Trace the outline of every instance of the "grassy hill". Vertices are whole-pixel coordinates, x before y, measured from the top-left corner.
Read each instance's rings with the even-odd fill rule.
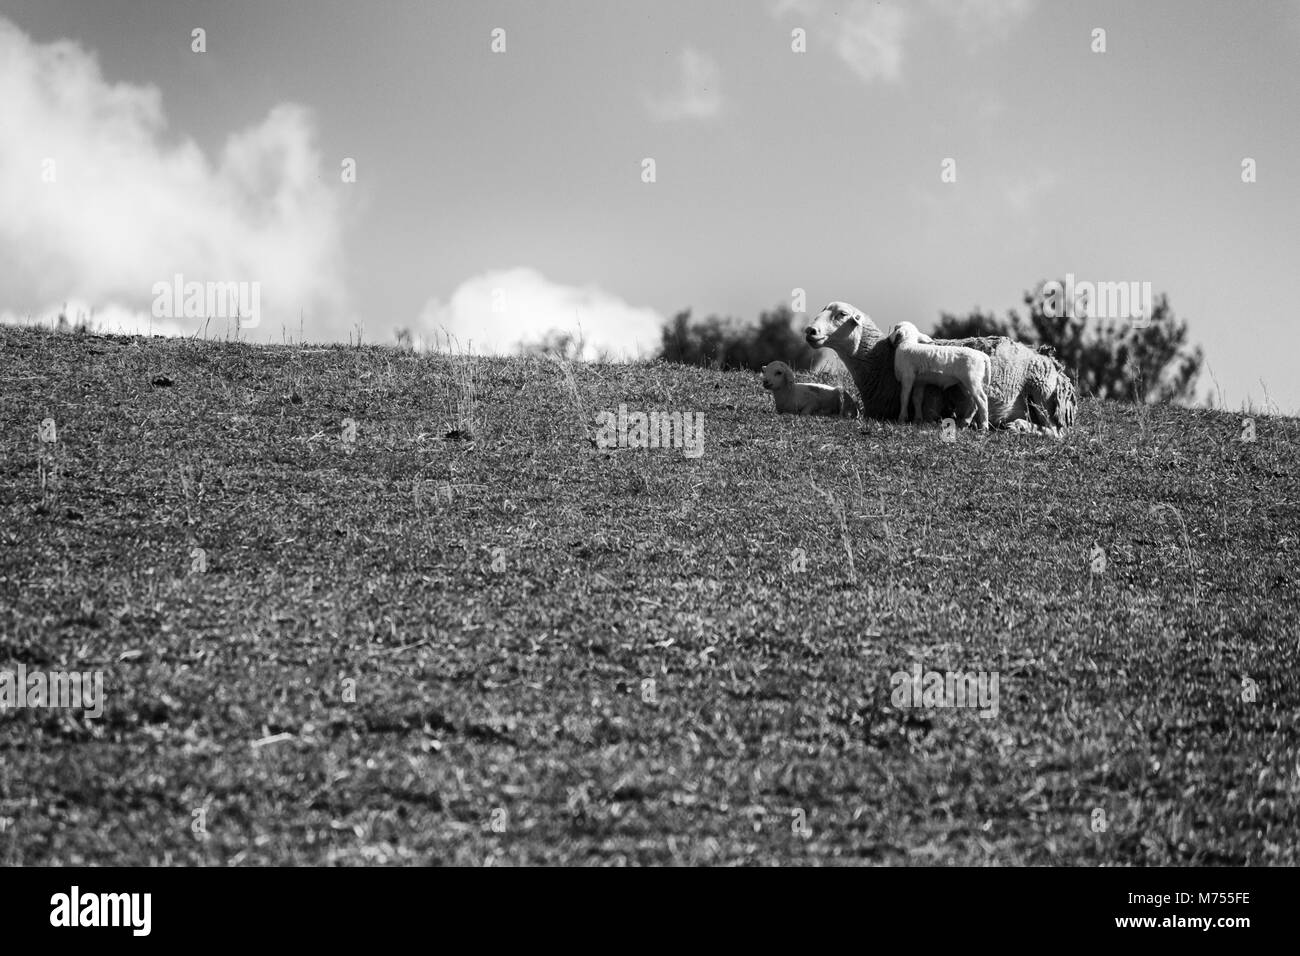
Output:
[[[777,417],[754,375],[669,366],[559,365],[549,360],[420,356],[383,348],[310,348],[80,336],[0,327],[0,669],[103,671],[107,699],[102,717],[27,708],[0,713],[0,863],[763,862],[1174,864],[1300,864],[1300,420],[1259,417],[1255,442],[1242,442],[1238,415],[1085,401],[1078,429],[1062,442],[1000,433],[941,442],[937,429]],[[705,417],[705,451],[596,448],[595,415],[627,408],[699,412]],[[896,706],[890,676],[914,666],[998,674],[998,712]],[[45,418],[55,420],[55,442],[37,435]]]

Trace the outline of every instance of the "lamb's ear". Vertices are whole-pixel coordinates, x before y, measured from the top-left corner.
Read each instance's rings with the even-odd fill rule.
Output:
[[[935,340],[927,334],[918,332],[917,341],[921,343],[932,344]]]

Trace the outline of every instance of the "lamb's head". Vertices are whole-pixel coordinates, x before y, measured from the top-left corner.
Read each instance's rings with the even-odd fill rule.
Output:
[[[863,331],[862,323],[868,319],[861,311],[844,302],[836,301],[830,303],[812,319],[804,331],[807,344],[814,348],[830,348],[843,357],[850,357],[856,354],[862,341]]]
[[[922,343],[929,344],[934,342],[930,336],[920,332],[914,324],[905,321],[897,324],[890,333],[888,338],[891,343],[896,346],[903,343]]]
[[[762,367],[763,387],[768,390],[779,390],[787,388],[795,383],[794,373],[786,363],[780,361],[776,361]]]

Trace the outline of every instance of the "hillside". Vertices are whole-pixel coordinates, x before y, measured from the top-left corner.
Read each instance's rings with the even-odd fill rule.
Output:
[[[386,348],[314,348],[76,335],[0,327],[0,669],[103,671],[104,715],[26,708],[0,714],[0,863],[763,862],[1174,864],[1300,864],[1300,420],[1260,417],[1248,443],[1238,415],[1085,401],[1079,428],[1063,442],[999,433],[941,442],[936,429],[776,417],[756,375],[671,366],[559,365],[547,360],[419,356]],[[895,706],[890,677],[914,665],[998,674],[997,713]],[[619,408],[703,413],[704,451],[596,448],[596,415]]]

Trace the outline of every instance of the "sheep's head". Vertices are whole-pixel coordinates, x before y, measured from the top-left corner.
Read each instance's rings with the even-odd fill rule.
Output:
[[[861,312],[847,303],[836,301],[830,303],[812,319],[804,331],[807,344],[814,348],[829,348],[844,356],[854,355],[859,349],[863,333],[862,324],[867,317]]]
[[[785,362],[775,361],[762,368],[763,387],[768,390],[778,390],[786,388],[795,383],[794,373]]]
[[[1073,426],[1076,419],[1078,403],[1076,386],[1062,366],[1057,373],[1057,387],[1054,397],[1054,403],[1055,407],[1053,417],[1059,427],[1066,428]]]

